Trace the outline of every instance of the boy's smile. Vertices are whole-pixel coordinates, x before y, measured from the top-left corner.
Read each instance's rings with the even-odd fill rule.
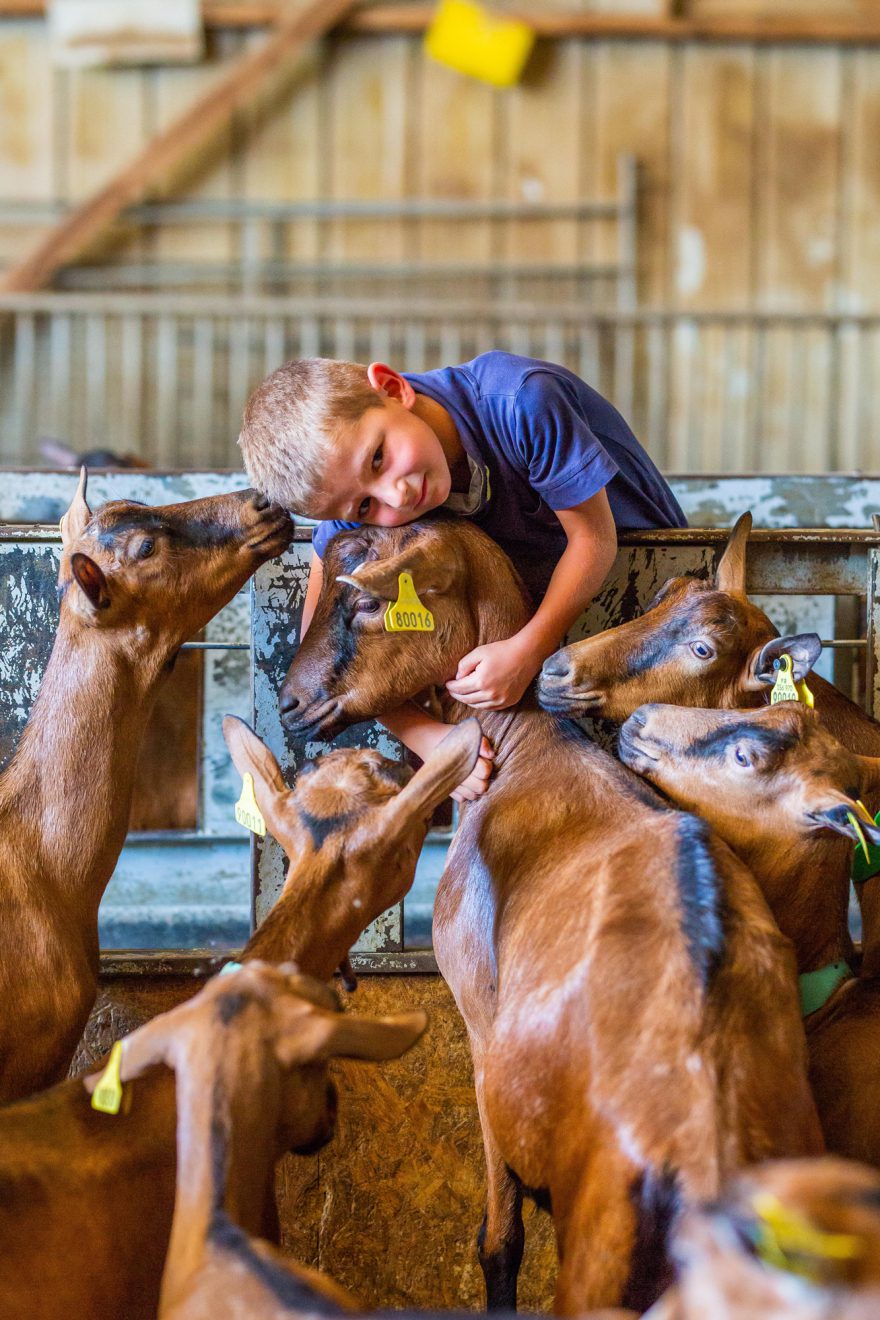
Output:
[[[337,450],[325,472],[323,502],[312,516],[385,526],[403,525],[444,503],[452,489],[450,458],[456,459],[461,446],[453,429],[445,447],[436,431],[420,414],[426,404],[429,411],[432,401],[416,395],[409,383],[390,369],[374,363],[369,370],[370,380],[380,397],[380,406],[369,408],[357,422],[340,434]]]

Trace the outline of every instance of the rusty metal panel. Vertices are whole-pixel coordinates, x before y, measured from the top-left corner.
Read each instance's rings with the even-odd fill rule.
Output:
[[[3,624],[0,639],[0,769],[5,768],[19,741],[41,682],[53,645],[59,617],[57,582],[60,546],[45,543],[9,540],[0,543],[0,620]]]

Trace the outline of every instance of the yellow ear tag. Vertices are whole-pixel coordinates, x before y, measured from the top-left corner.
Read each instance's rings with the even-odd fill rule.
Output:
[[[865,1242],[854,1235],[826,1233],[813,1227],[807,1219],[787,1207],[772,1194],[763,1192],[755,1195],[752,1202],[753,1209],[761,1222],[756,1247],[759,1258],[769,1265],[809,1278],[815,1273],[810,1267],[810,1260],[849,1260],[865,1254]]]
[[[402,571],[399,575],[398,599],[389,605],[384,616],[384,628],[390,632],[430,632],[434,630],[434,621],[432,613],[426,609],[417,595],[411,575]]]
[[[120,1075],[122,1055],[122,1042],[117,1040],[112,1047],[108,1062],[92,1094],[91,1108],[112,1115],[118,1115],[123,1097],[123,1087]]]
[[[853,812],[848,812],[847,816],[856,834],[864,855],[866,862],[870,863],[871,859],[868,846],[860,823]],[[860,800],[856,800],[858,805],[868,814],[864,805]]]
[[[785,652],[774,665],[778,669],[777,676],[771,691],[770,699],[771,705],[784,701],[791,700],[798,701],[799,695],[792,676],[792,657]]]
[[[241,796],[235,805],[234,812],[235,818],[238,823],[257,835],[266,836],[266,823],[260,811],[255,798],[253,776],[246,771],[243,776],[243,780]]]
[[[795,685],[798,695],[799,700],[806,705],[808,709],[814,709],[815,705],[814,697],[805,680],[799,680]]]

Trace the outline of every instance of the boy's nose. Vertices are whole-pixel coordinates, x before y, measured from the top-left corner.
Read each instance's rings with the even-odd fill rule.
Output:
[[[399,510],[407,507],[413,503],[417,497],[417,483],[415,478],[401,477],[391,482],[385,496],[385,502],[391,507]]]

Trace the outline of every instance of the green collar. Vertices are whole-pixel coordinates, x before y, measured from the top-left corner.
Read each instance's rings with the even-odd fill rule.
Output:
[[[825,1005],[839,985],[854,976],[846,961],[838,961],[811,972],[802,974],[798,977],[802,1016],[807,1017]]]
[[[851,878],[855,884],[860,884],[880,873],[880,845],[868,842],[868,858],[866,859],[860,845],[856,846],[852,865]],[[875,817],[875,823],[880,824],[880,811]]]

